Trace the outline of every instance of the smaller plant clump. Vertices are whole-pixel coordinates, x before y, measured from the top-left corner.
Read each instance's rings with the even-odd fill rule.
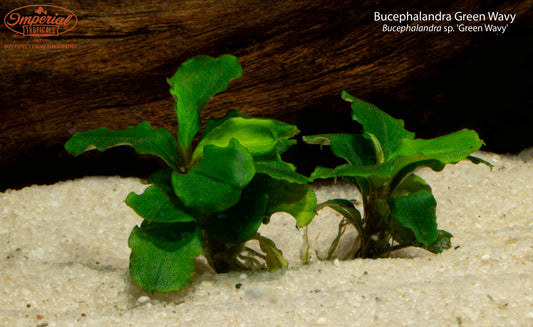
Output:
[[[194,140],[201,127],[200,113],[214,95],[226,89],[230,80],[241,76],[242,70],[236,56],[224,55],[218,58],[198,56],[186,61],[169,80],[170,92],[176,99],[175,111],[178,123],[177,138],[164,128],[155,129],[147,122],[119,131],[102,128],[75,134],[65,145],[66,150],[75,155],[94,149],[101,151],[120,145],[130,145],[140,154],[156,155],[170,167],[154,174],[144,181],[149,185],[142,194],[129,193],[125,201],[144,220],[141,225],[133,228],[128,242],[131,249],[130,268],[132,279],[148,292],[160,291],[165,292],[182,289],[189,283],[194,271],[196,257],[203,254],[216,272],[224,272],[234,269],[278,269],[288,265],[273,241],[256,232],[262,223],[266,224],[273,213],[283,211],[295,217],[298,226],[306,226],[316,214],[316,196],[308,184],[311,180],[296,172],[294,166],[281,160],[281,155],[296,141],[291,138],[299,132],[295,126],[271,119],[245,117],[237,110],[228,110],[224,118],[209,119],[197,144]],[[261,252],[246,245],[249,240],[257,241]]]
[[[415,174],[418,169],[428,167],[435,171],[442,171],[446,164],[454,164],[465,159],[477,164],[482,163],[492,168],[491,163],[470,155],[481,148],[483,143],[475,131],[464,129],[454,133],[432,139],[415,139],[415,134],[404,129],[404,121],[392,117],[370,104],[356,98],[343,91],[342,98],[351,103],[352,118],[363,126],[363,134],[324,134],[303,137],[307,143],[329,146],[334,155],[343,159],[347,162],[335,168],[316,167],[310,178],[314,179],[341,178],[356,186],[362,195],[363,209],[362,214],[351,201],[344,199],[332,199],[318,205],[318,210],[327,206],[339,212],[343,217],[339,225],[338,234],[330,246],[327,258],[332,258],[341,237],[346,232],[346,226],[351,225],[357,230],[357,237],[348,256],[359,258],[377,258],[387,256],[393,251],[408,247],[419,247],[434,253],[439,253],[451,247],[451,233],[437,229],[436,214],[436,201],[431,188],[421,177]]]

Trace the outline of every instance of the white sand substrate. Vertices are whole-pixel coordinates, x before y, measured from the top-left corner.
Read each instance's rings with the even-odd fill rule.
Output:
[[[128,272],[129,252],[127,241],[131,228],[142,221],[123,201],[130,190],[140,194],[145,187],[137,178],[91,177],[44,186],[33,186],[0,194],[0,326],[315,326],[533,326],[533,148],[516,155],[500,155],[483,152],[475,154],[495,164],[492,172],[488,167],[464,162],[448,166],[441,174],[426,170],[419,172],[432,187],[438,202],[438,227],[454,234],[453,248],[437,256],[415,248],[404,250],[393,258],[375,260],[321,261],[336,233],[340,216],[330,209],[322,210],[308,229],[311,259],[307,265],[302,262],[303,230],[296,229],[294,220],[286,214],[276,214],[269,225],[261,227],[260,232],[274,240],[290,263],[289,269],[277,272],[233,273],[217,275],[210,271],[202,260],[198,260],[197,272],[189,286],[178,292],[146,294],[131,279]],[[354,190],[345,184],[321,184],[314,185],[319,201],[331,198],[358,198]],[[353,232],[346,235],[348,242]]]

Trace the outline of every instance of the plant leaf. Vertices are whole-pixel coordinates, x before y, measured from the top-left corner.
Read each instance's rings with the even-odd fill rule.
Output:
[[[130,273],[133,280],[142,287],[144,291],[151,293],[156,291],[167,292],[181,289],[188,284],[194,272],[195,258],[203,253],[202,232],[196,223],[152,223],[145,221],[139,226],[135,226],[128,240],[128,244],[132,251],[130,258]]]
[[[227,120],[231,118],[238,117],[244,117],[240,111],[238,110],[232,109],[228,109],[225,115],[226,116],[224,116],[220,118],[216,118],[210,117],[207,121],[204,128],[201,139],[202,139],[207,135],[214,129],[223,123]]]
[[[424,245],[416,240],[416,237],[412,230],[402,225],[396,218],[392,217],[390,221],[389,228],[393,236],[394,240],[398,243],[403,247],[408,246],[414,246],[423,247]]]
[[[470,158],[470,153],[477,151],[483,143],[476,132],[468,129],[464,129],[457,132],[432,139],[405,139],[400,143],[400,147],[392,158],[395,166],[394,179],[391,184],[393,188],[407,175],[423,167],[428,167],[435,171],[440,171],[444,168],[446,164],[454,164],[464,159]],[[475,159],[471,159],[475,163],[480,163],[475,161]]]
[[[418,191],[423,190],[429,193],[433,193],[431,187],[426,183],[424,179],[419,176],[415,174],[410,174],[402,181],[394,191],[393,196],[398,196],[405,195],[418,192]]]
[[[352,113],[352,118],[362,125],[364,131],[373,134],[379,142],[383,151],[385,161],[389,160],[399,146],[402,139],[413,139],[415,134],[404,129],[404,121],[400,119],[396,119],[382,111],[375,106],[362,100],[358,99],[343,91],[342,96],[343,99],[351,103]]]
[[[303,227],[309,224],[316,214],[316,210],[317,200],[314,191],[306,184],[289,183],[285,181],[269,178],[268,185],[269,198],[267,215],[268,217],[277,212],[285,212],[290,214],[296,219],[298,226]]]
[[[207,103],[213,96],[225,90],[232,79],[241,77],[242,73],[242,69],[237,58],[231,55],[223,55],[218,58],[203,55],[197,56],[183,63],[172,77],[167,80],[171,87],[170,92],[177,101],[175,107],[178,123],[178,147],[180,152],[184,158],[185,162],[189,162],[192,151],[192,140],[200,128],[201,124],[200,114]]]
[[[494,166],[489,162],[483,159],[473,156],[468,156],[466,159],[470,161],[475,164],[484,164],[492,169]]]
[[[350,165],[357,166],[370,165],[374,164],[374,156],[372,156],[372,150],[373,152],[372,144],[365,138],[361,135],[355,134],[317,134],[319,135],[305,136],[302,139],[308,144],[317,144],[322,146],[325,145],[331,146],[331,151],[336,156],[345,159]]]
[[[284,153],[289,147],[296,143],[296,140],[292,140],[291,137],[292,137],[299,133],[299,131],[295,125],[288,124],[283,122],[271,119],[261,118],[253,118],[256,119],[263,120],[267,120],[271,121],[274,125],[276,131],[277,143],[275,147],[278,154]],[[207,122],[202,135],[202,140],[213,130],[229,119],[239,117],[246,119],[252,118],[242,115],[240,111],[231,109],[229,109],[224,117],[216,119],[210,118]],[[201,150],[196,150],[195,158],[201,155]],[[243,138],[238,138],[242,145],[243,141],[244,142]]]
[[[238,117],[249,119],[253,117],[245,116],[238,110],[232,109],[228,109],[225,116],[220,118],[209,118],[205,126],[202,138],[211,132],[215,128],[227,120],[231,118]],[[275,125],[276,131],[278,136],[284,139],[288,139],[298,134],[299,132],[295,125],[290,124],[276,120],[264,118],[253,118],[256,119],[263,119],[272,121]]]
[[[283,161],[278,153],[273,153],[273,155],[270,155],[254,158],[255,167],[257,173],[262,173],[267,175],[275,179],[282,180],[292,183],[297,183],[301,184],[310,182],[312,180],[296,172],[294,165]]]
[[[437,160],[423,160],[417,161],[412,158],[403,158],[401,159],[398,158],[394,161],[397,167],[402,167],[401,169],[396,171],[392,180],[390,183],[391,187],[390,188],[393,193],[395,190],[399,183],[400,183],[408,176],[419,169],[426,167],[430,168],[434,171],[438,172],[443,170],[445,168],[445,164]],[[406,166],[405,163],[409,163]],[[402,163],[402,159],[404,160]]]
[[[317,206],[317,211],[327,206],[336,211],[352,223],[362,237],[364,237],[365,234],[362,222],[362,217],[360,212],[351,201],[344,199],[331,199],[322,203]]]
[[[372,144],[366,138],[361,135],[353,134],[319,134],[321,135],[303,136],[304,141],[309,144],[330,145],[333,154],[348,161],[348,165],[339,166],[338,169],[342,169],[343,167],[372,165],[374,162],[374,158],[372,155]],[[351,183],[357,186],[362,194],[367,194],[369,182],[365,177],[356,177],[342,176]],[[335,170],[331,170],[327,168],[317,167],[311,176],[312,179],[321,178],[328,178],[337,177]]]
[[[333,169],[326,168],[322,167],[316,167],[315,171],[312,173],[311,178],[328,178],[345,177],[343,176],[352,177],[380,177],[385,179],[391,177],[394,170],[394,166],[393,162],[388,161],[383,164],[360,166],[354,166],[347,164],[339,166]]]
[[[445,250],[451,248],[451,239],[453,236],[452,234],[446,231],[442,230],[438,230],[438,234],[437,238],[435,242],[428,246],[422,246],[426,249],[431,252],[436,254],[441,253]]]
[[[260,235],[261,234],[257,233],[254,238],[259,241],[260,248],[266,255],[265,262],[266,260],[267,267],[269,271],[273,271],[277,270],[282,269],[288,266],[288,262],[284,259],[282,251],[276,247],[275,243],[270,239]]]
[[[173,189],[171,182],[172,169],[166,168],[168,169],[162,169],[154,173],[147,178],[140,181],[144,184],[155,184],[165,193],[170,196],[175,195]]]
[[[138,215],[147,220],[153,222],[169,223],[172,222],[185,222],[196,221],[196,218],[191,214],[189,209],[184,206],[174,194],[170,195],[162,190],[158,185],[152,185],[145,189],[141,195],[131,192],[127,197],[125,201],[127,205],[135,211]]]
[[[238,117],[234,117],[226,120],[216,127],[211,130],[200,142],[194,151],[193,160],[197,160],[201,158],[203,154],[205,145],[215,145],[221,147],[227,146],[232,138],[236,140],[250,152],[254,157],[264,155],[273,151],[279,139],[278,137],[275,123],[269,119],[265,119]]]
[[[373,134],[365,131],[363,136],[371,141],[374,148],[375,155],[377,164],[381,164],[385,161],[384,154],[383,150],[379,141]]]
[[[201,161],[197,165],[192,167],[186,174],[172,173],[172,184],[175,192],[178,197],[186,206],[203,213],[221,212],[235,205],[239,200],[241,196],[241,192],[252,179],[255,174],[255,170],[251,154],[241,145],[234,139],[225,147],[219,147],[215,145],[207,145],[205,148],[205,153]]]
[[[104,127],[94,130],[76,133],[69,139],[65,145],[65,149],[71,154],[78,155],[86,151],[96,149],[99,151],[104,151],[109,148],[122,145],[128,145],[133,147],[138,154],[149,154],[157,156],[164,160],[171,168],[175,169],[178,165],[178,151],[176,141],[170,132],[166,128],[157,129],[153,129],[149,123],[146,121],[134,127],[132,126],[123,130],[110,130]]]
[[[406,157],[408,162],[424,160],[437,160],[445,164],[456,163],[464,159],[468,158],[470,154],[480,149],[483,143],[475,131],[466,129],[465,129],[446,135],[431,139],[403,139],[400,143],[399,147],[393,158],[400,157]],[[401,170],[401,167],[396,168]]]
[[[420,191],[406,195],[393,197],[387,199],[392,215],[403,227],[411,229],[418,241],[425,245],[429,245],[435,242],[438,236],[436,217],[436,201],[432,194],[422,189]]]
[[[311,179],[322,178],[327,178],[348,177],[350,181],[356,178],[357,185],[362,193],[366,195],[370,182],[376,190],[378,188],[384,183],[388,181],[394,172],[394,161],[389,161],[382,164],[359,166],[353,166],[348,164],[339,166],[333,169],[330,169],[322,167],[316,167],[315,171],[311,175]],[[363,178],[368,180],[364,182]]]
[[[335,168],[328,168],[320,166],[317,166],[313,172],[312,173],[310,177],[312,180],[321,179],[327,179],[332,178],[336,179],[338,176],[335,172]]]
[[[254,236],[267,214],[268,194],[266,190],[266,184],[260,179],[254,178],[243,191],[239,202],[230,208],[222,212],[208,215],[202,220],[201,225],[204,230],[217,241],[228,244],[239,244],[245,242]]]

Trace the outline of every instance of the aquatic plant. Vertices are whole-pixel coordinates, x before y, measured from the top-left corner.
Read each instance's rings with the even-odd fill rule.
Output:
[[[128,242],[131,249],[130,268],[132,279],[148,292],[177,290],[187,286],[193,274],[196,256],[203,255],[215,271],[224,272],[234,269],[260,269],[265,267],[272,271],[288,265],[273,241],[259,234],[258,230],[261,224],[268,224],[271,214],[281,211],[291,214],[299,226],[306,226],[316,213],[316,196],[308,185],[309,179],[297,173],[293,165],[282,160],[281,155],[296,141],[291,138],[299,132],[296,126],[270,119],[246,117],[236,110],[228,110],[224,117],[207,121],[198,142],[194,141],[202,126],[200,114],[210,99],[227,88],[229,81],[242,75],[242,69],[236,57],[227,54],[217,58],[198,56],[183,63],[172,77],[167,80],[170,85],[170,92],[176,99],[175,109],[178,125],[176,138],[165,128],[155,129],[146,121],[136,126],[117,131],[104,128],[77,133],[65,144],[66,150],[75,155],[94,149],[102,151],[114,146],[127,145],[132,147],[140,154],[156,155],[170,167],[155,173],[144,181],[149,185],[142,194],[129,193],[125,201],[144,220],[141,225],[133,228]],[[260,251],[246,245],[249,240],[258,241]]]
[[[343,91],[342,98],[351,103],[352,118],[362,125],[363,134],[327,134],[304,136],[305,143],[329,146],[334,155],[343,159],[347,162],[334,168],[317,167],[310,177],[314,179],[341,178],[356,186],[362,196],[363,208],[362,214],[351,200],[343,199],[332,199],[319,204],[317,210],[328,206],[340,213],[343,217],[338,227],[338,233],[330,247],[327,257],[332,258],[342,236],[350,224],[357,230],[357,237],[354,241],[349,256],[363,258],[376,258],[386,256],[393,251],[412,246],[423,248],[434,253],[439,253],[450,247],[452,234],[446,231],[437,229],[436,214],[436,200],[429,185],[415,173],[419,168],[428,167],[435,171],[442,171],[447,164],[454,164],[465,159],[477,164],[482,163],[491,167],[491,163],[470,155],[481,148],[483,142],[475,131],[464,129],[454,133],[432,139],[416,139],[415,134],[404,129],[404,121],[392,117],[371,104],[356,98]]]

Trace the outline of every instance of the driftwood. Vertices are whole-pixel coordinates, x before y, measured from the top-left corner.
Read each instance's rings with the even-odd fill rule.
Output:
[[[53,4],[71,10],[78,17],[78,25],[71,31],[56,37],[41,38],[18,35],[3,26],[0,30],[0,115],[0,188],[15,187],[90,174],[109,173],[136,174],[150,172],[159,163],[137,158],[131,151],[117,151],[106,155],[92,154],[76,160],[65,153],[62,145],[73,133],[103,126],[117,130],[147,120],[156,126],[176,130],[172,99],[166,81],[183,61],[198,54],[217,56],[228,52],[238,56],[245,72],[243,77],[232,82],[227,91],[216,96],[207,106],[203,116],[221,116],[229,108],[240,109],[244,114],[276,118],[297,124],[304,133],[335,132],[354,129],[349,117],[349,106],[339,98],[343,89],[378,106],[392,115],[406,120],[407,127],[425,138],[466,127],[477,129],[486,142],[488,151],[514,152],[532,144],[529,136],[531,93],[529,73],[531,69],[531,28],[533,3],[525,0],[492,2],[488,5],[458,1],[409,1],[395,5],[372,1],[198,1],[101,1],[85,2],[68,0]],[[374,21],[374,11],[385,13],[425,12],[474,13],[493,11],[516,14],[516,19],[504,33],[474,32],[425,32],[395,33],[382,31],[383,22]],[[8,47],[14,44],[66,44],[76,48],[67,49],[17,49]],[[27,2],[8,0],[0,4],[2,16]],[[307,150],[303,149],[295,158],[301,162]],[[456,26],[456,21],[435,24]],[[465,25],[481,25],[478,21]]]

